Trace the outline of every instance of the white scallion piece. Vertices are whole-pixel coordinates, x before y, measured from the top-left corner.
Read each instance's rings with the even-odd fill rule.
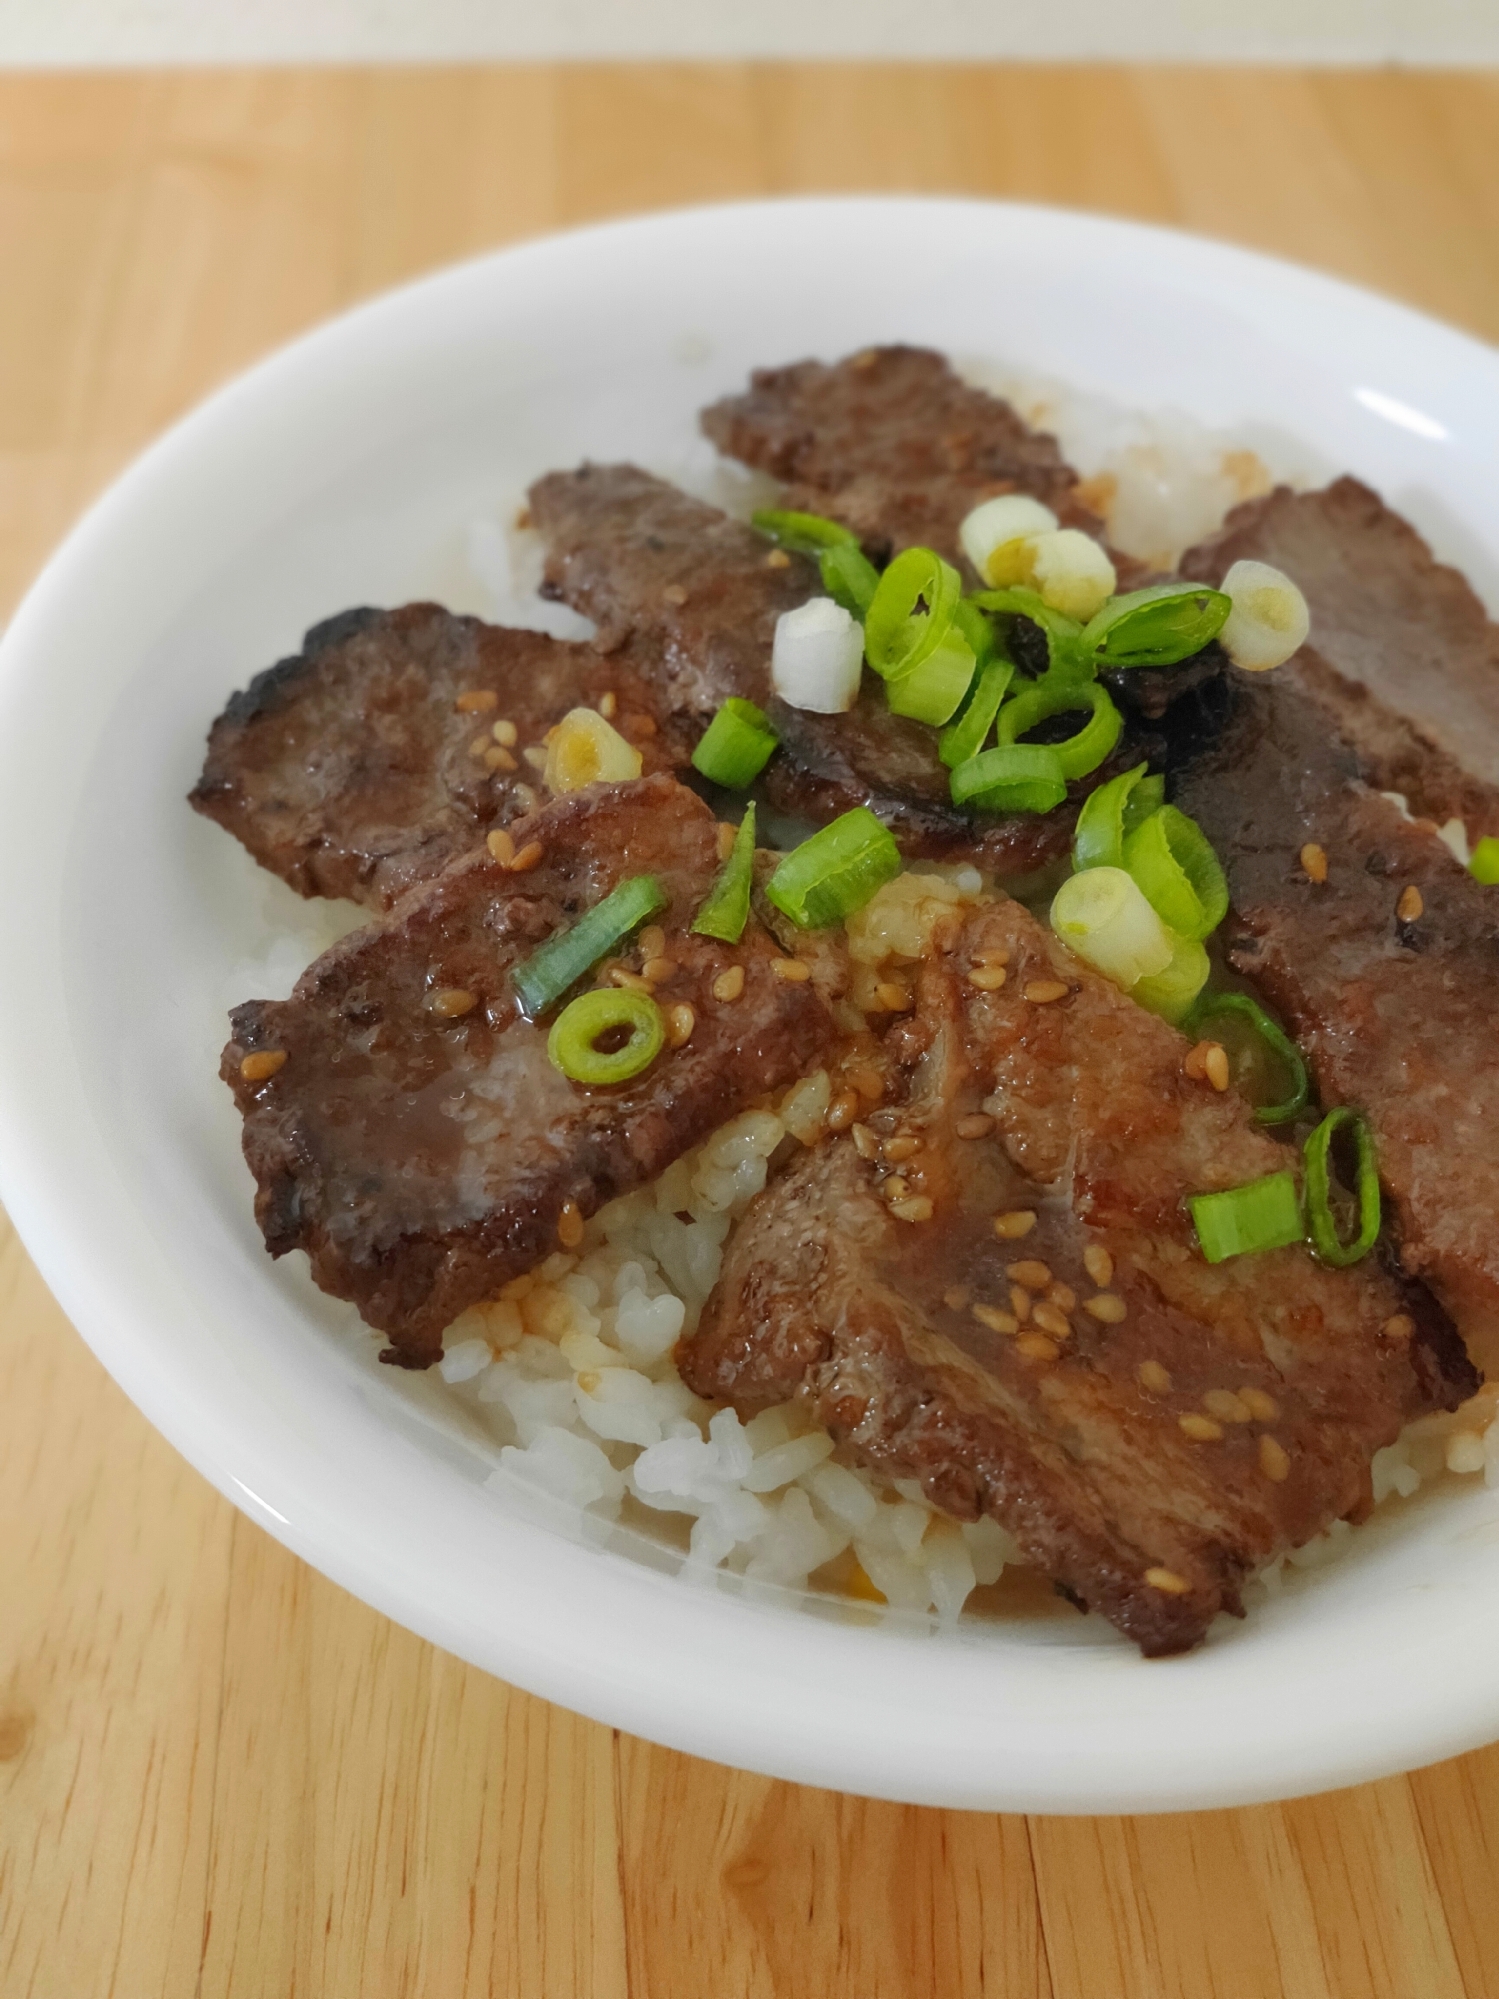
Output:
[[[641,753],[594,710],[580,707],[569,712],[548,736],[544,781],[550,791],[559,794],[575,791],[593,782],[623,782],[640,777],[643,765]]]
[[[958,532],[961,549],[977,573],[992,587],[1006,587],[1030,580],[1030,559],[1024,545],[1031,537],[1058,529],[1058,521],[1051,509],[1028,495],[1012,493],[984,501],[965,517]]]
[[[1101,545],[1078,529],[1067,528],[1033,536],[1028,543],[1032,584],[1049,607],[1086,624],[1115,592],[1117,581],[1115,568]]]
[[[1127,991],[1142,978],[1162,972],[1171,963],[1174,948],[1171,935],[1130,875],[1120,868],[1105,866],[1088,869],[1069,878],[1058,891],[1050,911],[1051,928],[1078,956]]]
[[[1234,664],[1246,671],[1265,671],[1284,664],[1309,636],[1310,616],[1306,600],[1298,586],[1279,569],[1255,560],[1239,560],[1230,567],[1220,586],[1233,603],[1220,635],[1220,643]]]
[[[790,705],[808,712],[828,714],[846,712],[856,704],[861,679],[864,641],[862,627],[845,608],[827,597],[814,598],[779,617],[774,634],[772,658],[772,682],[776,692]]]

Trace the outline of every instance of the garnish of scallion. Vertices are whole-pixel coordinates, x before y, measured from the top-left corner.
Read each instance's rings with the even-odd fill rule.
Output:
[[[752,514],[752,525],[784,548],[817,559],[824,589],[836,602],[862,620],[874,596],[880,576],[862,552],[856,536],[836,522],[820,516],[791,510],[761,509]]]
[[[1321,1260],[1336,1267],[1347,1267],[1366,1256],[1378,1240],[1382,1220],[1377,1155],[1373,1133],[1366,1118],[1352,1107],[1342,1106],[1330,1111],[1307,1138],[1304,1150],[1307,1222],[1314,1249]],[[1355,1148],[1359,1227],[1352,1241],[1342,1242],[1331,1202],[1331,1146],[1337,1132],[1350,1128]]]
[[[820,830],[784,857],[766,887],[768,899],[800,928],[823,928],[838,922],[865,905],[883,884],[901,873],[902,860],[890,831],[865,807],[856,807]]]
[[[731,943],[738,943],[749,916],[755,845],[755,808],[752,802],[747,808],[736,834],[732,850],[692,925],[693,932]]]
[[[1488,885],[1499,883],[1499,839],[1492,836],[1483,836],[1475,843],[1468,865],[1470,873],[1481,883]]]
[[[665,1043],[665,1024],[658,1004],[646,994],[631,989],[601,988],[580,994],[562,1011],[549,1033],[547,1047],[550,1060],[568,1079],[589,1087],[605,1087],[628,1081],[651,1065]]]
[[[1073,865],[1078,872],[1100,866],[1123,867],[1124,838],[1163,804],[1164,778],[1148,773],[1148,766],[1144,763],[1096,788],[1085,800],[1076,825],[1073,847]]]
[[[730,696],[716,712],[692,754],[692,764],[704,777],[727,788],[744,789],[758,776],[779,742],[764,713],[750,701]]]
[[[1309,1099],[1310,1087],[1308,1070],[1301,1052],[1253,996],[1239,991],[1224,991],[1202,997],[1181,1024],[1184,1032],[1198,1033],[1208,1020],[1235,1014],[1249,1021],[1257,1033],[1289,1071],[1292,1086],[1288,1095],[1278,1103],[1255,1106],[1254,1115],[1257,1123],[1272,1125],[1291,1121],[1303,1111]]]
[[[939,755],[943,763],[952,769],[976,756],[984,746],[1015,672],[1015,665],[1010,659],[995,657],[982,666],[966,706],[939,738]]]
[[[547,1012],[565,992],[647,918],[666,908],[669,899],[654,876],[641,875],[620,884],[567,930],[550,939],[526,960],[512,968],[511,978],[525,1015],[534,1021]]]
[[[1081,642],[1101,668],[1165,666],[1177,664],[1199,652],[1221,632],[1233,606],[1228,594],[1202,585],[1185,588],[1179,584],[1163,584],[1112,597],[1082,630]]]
[[[999,711],[996,733],[999,745],[1010,745],[1043,722],[1068,712],[1090,711],[1086,724],[1066,740],[1046,745],[1055,752],[1066,780],[1088,775],[1107,759],[1119,740],[1124,721],[1104,687],[1089,683],[1073,684],[1064,679],[1054,683],[1049,678],[1014,695]]]
[[[1012,744],[985,750],[953,769],[949,790],[955,803],[998,812],[1045,812],[1062,803],[1066,796],[1066,779],[1060,758],[1050,745]]]
[[[1284,1169],[1232,1189],[1189,1197],[1188,1206],[1204,1257],[1213,1265],[1232,1257],[1286,1246],[1304,1241],[1305,1231],[1294,1175]]]
[[[1226,914],[1229,900],[1227,882],[1217,856],[1196,822],[1170,804],[1159,807],[1123,839],[1123,863],[1167,925],[1183,936],[1199,941],[1212,933]]]

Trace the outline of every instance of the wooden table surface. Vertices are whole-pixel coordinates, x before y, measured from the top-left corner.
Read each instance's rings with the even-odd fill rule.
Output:
[[[735,1774],[619,1736],[517,1693],[398,1629],[315,1575],[229,1507],[146,1426],[65,1323],[12,1235],[0,1234],[0,1995],[52,1999],[417,1999],[896,1999],[1494,1999],[1499,1985],[1499,1749],[1327,1799],[1189,1818],[1027,1820],[876,1805]],[[347,302],[447,259],[587,217],[669,203],[800,189],[905,188],[1022,196],[1184,224],[1339,271],[1499,340],[1499,78],[1471,74],[657,66],[0,79],[0,612],[8,609],[81,506],[146,440],[232,371]]]

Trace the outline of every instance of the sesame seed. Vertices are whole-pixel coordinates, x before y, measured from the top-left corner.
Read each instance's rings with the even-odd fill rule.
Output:
[[[1052,1340],[1039,1333],[1027,1333],[1016,1339],[1016,1350],[1028,1358],[1040,1361],[1054,1361],[1058,1356],[1058,1349]]]
[[[903,1221],[915,1223],[931,1220],[933,1213],[933,1201],[927,1196],[914,1196],[891,1203],[891,1212]]]
[[[664,956],[656,956],[645,961],[641,968],[643,977],[655,984],[663,983],[671,979],[678,969],[674,961]]]
[[[1163,1365],[1155,1360],[1149,1359],[1139,1364],[1137,1371],[1137,1377],[1143,1387],[1154,1393],[1168,1393],[1172,1386],[1172,1378]]]
[[[1420,918],[1424,910],[1424,900],[1418,887],[1412,884],[1403,889],[1398,901],[1396,912],[1398,919],[1404,922],[1412,922]]]
[[[1253,1420],[1264,1422],[1275,1422],[1280,1414],[1279,1403],[1263,1389],[1253,1386],[1245,1386],[1238,1391],[1239,1397],[1249,1410]]]
[[[677,1003],[666,1009],[664,1017],[668,1045],[673,1048],[679,1048],[685,1045],[690,1038],[695,1026],[695,1012],[691,1005],[684,1003]]]
[[[1083,1301],[1083,1309],[1099,1322],[1105,1324],[1121,1324],[1127,1315],[1127,1307],[1124,1299],[1109,1291],[1102,1291],[1093,1297]]]
[[[904,1199],[910,1191],[907,1180],[901,1174],[891,1174],[883,1182],[881,1192],[886,1201],[898,1201]]]
[[[502,829],[495,829],[486,836],[486,845],[492,858],[503,865],[507,865],[514,859],[515,849],[513,838],[508,832]]]
[[[895,1162],[909,1158],[922,1148],[921,1138],[911,1134],[898,1134],[884,1142],[883,1153],[886,1161]]]
[[[1265,1475],[1274,1482],[1282,1482],[1288,1477],[1290,1469],[1290,1459],[1285,1449],[1275,1437],[1268,1433],[1262,1433],[1259,1438],[1258,1453],[1260,1466]]]
[[[1024,1284],[1034,1290],[1043,1290],[1051,1282],[1052,1274],[1048,1265],[1040,1260],[1026,1259],[1006,1266],[1006,1273],[1013,1281]]]
[[[535,810],[539,801],[538,796],[533,787],[523,782],[517,782],[511,789],[511,794],[523,812],[530,812]]]
[[[1012,1336],[1019,1331],[1019,1322],[1013,1315],[986,1304],[975,1304],[972,1308],[972,1316],[987,1328],[997,1333]]]
[[[1090,1278],[1101,1288],[1106,1288],[1112,1281],[1114,1268],[1112,1255],[1101,1245],[1091,1244],[1085,1248],[1083,1255],[1084,1266]]]
[[[284,1065],[289,1057],[285,1050],[261,1050],[244,1055],[240,1064],[240,1073],[243,1080],[252,1083],[264,1082],[276,1074]]]
[[[1163,1594],[1182,1595],[1189,1592],[1190,1584],[1176,1572],[1163,1567],[1151,1567],[1145,1571],[1144,1580],[1147,1585]]]
[[[685,604],[688,598],[688,593],[685,587],[680,584],[674,583],[666,586],[662,593],[664,600],[668,603],[679,607]]]
[[[1210,1044],[1205,1041],[1198,1041],[1187,1051],[1182,1064],[1183,1072],[1191,1081],[1202,1081],[1206,1075],[1206,1056]]]
[[[618,707],[617,694],[612,690],[607,690],[602,694],[597,705],[599,714],[606,720],[613,720],[617,712]]]
[[[975,1113],[960,1118],[956,1123],[954,1128],[957,1138],[964,1140],[977,1140],[988,1136],[994,1128],[994,1119],[986,1113]]]
[[[491,710],[498,706],[498,694],[492,691],[483,689],[464,690],[457,696],[455,704],[457,710],[462,713],[479,713]]]
[[[1023,996],[1025,1000],[1034,1004],[1050,1004],[1067,996],[1068,988],[1065,983],[1053,980],[1030,981],[1023,989]]]
[[[638,991],[649,995],[654,993],[654,983],[647,977],[624,966],[616,964],[610,967],[608,973],[609,983],[620,988]]]
[[[1403,1340],[1409,1338],[1414,1330],[1414,1321],[1408,1314],[1396,1314],[1385,1321],[1381,1328],[1382,1337],[1393,1340]]]
[[[712,988],[713,997],[719,1001],[727,1003],[738,999],[744,991],[745,973],[743,965],[734,964],[715,977]]]
[[[1074,1309],[1077,1303],[1076,1293],[1070,1286],[1058,1280],[1053,1282],[1046,1290],[1046,1301],[1065,1313]]]
[[[855,1122],[851,1128],[851,1134],[855,1148],[861,1158],[871,1162],[878,1156],[880,1149],[880,1139],[867,1125]]]
[[[506,719],[498,719],[492,725],[491,732],[496,743],[506,748],[514,748],[518,741],[518,727],[513,721]]]
[[[484,762],[491,771],[514,772],[518,767],[516,760],[509,750],[495,743],[485,751]]]
[[[1214,1441],[1221,1440],[1223,1433],[1221,1425],[1209,1417],[1188,1412],[1178,1417],[1179,1426],[1186,1435],[1197,1441]]]
[[[848,1084],[864,1099],[876,1103],[884,1093],[884,1082],[879,1072],[871,1067],[865,1066],[846,1071]]]
[[[666,933],[661,925],[652,924],[645,927],[637,934],[636,942],[643,961],[662,956],[666,946]]]
[[[773,976],[785,983],[803,983],[810,979],[810,967],[796,958],[778,958],[772,959],[770,968]]]
[[[881,981],[875,987],[875,997],[880,1007],[885,1011],[896,1012],[908,1010],[912,1004],[912,997],[905,988],[891,981]]]
[[[854,1092],[845,1090],[832,1099],[825,1120],[827,1128],[836,1132],[844,1130],[854,1121],[858,1110],[858,1098]]]
[[[1219,1043],[1208,1043],[1204,1064],[1206,1078],[1216,1092],[1226,1092],[1229,1086],[1230,1076],[1229,1064],[1226,1051]]]
[[[539,772],[544,771],[548,760],[548,753],[546,749],[538,745],[530,745],[523,748],[522,755],[528,765]]]
[[[428,994],[424,1002],[427,1011],[442,1018],[457,1018],[471,1011],[477,1004],[477,996],[470,990],[459,988],[449,988],[434,991]]]
[[[475,758],[484,758],[492,746],[492,739],[486,735],[480,735],[471,740],[468,747],[468,754]]]
[[[559,1217],[557,1231],[559,1241],[564,1248],[576,1248],[584,1237],[584,1221],[577,1203],[570,1200],[564,1203]]]
[[[1318,884],[1324,883],[1328,877],[1328,859],[1325,851],[1319,844],[1312,842],[1306,844],[1301,848],[1299,858],[1301,868],[1311,882]]]
[[[765,567],[778,570],[789,568],[791,564],[791,557],[784,549],[774,548],[765,556]]]
[[[976,964],[1004,966],[1009,964],[1012,954],[1008,946],[992,946],[978,949],[973,954]]]
[[[544,849],[540,841],[531,841],[515,853],[507,865],[509,872],[526,872],[534,869],[543,857]]]
[[[947,1288],[943,1295],[943,1302],[950,1310],[961,1311],[967,1307],[971,1295],[969,1287],[961,1285]]]
[[[597,1392],[601,1384],[601,1374],[595,1370],[584,1370],[575,1377],[577,1387],[581,1392],[591,1395]]]
[[[1011,1285],[1009,1292],[1011,1307],[1017,1319],[1023,1323],[1029,1316],[1032,1302],[1031,1294],[1025,1287],[1018,1285]]]
[[[718,855],[721,861],[727,859],[732,852],[735,843],[737,830],[735,826],[729,823],[719,823],[717,830]]]
[[[1073,1329],[1066,1315],[1052,1304],[1043,1301],[1035,1304],[1031,1313],[1032,1322],[1044,1332],[1059,1340],[1064,1340],[1071,1336]]]
[[[659,726],[654,717],[643,713],[630,713],[622,718],[620,726],[623,733],[632,739],[648,739],[657,736]]]
[[[1001,966],[987,966],[971,970],[968,975],[969,984],[979,990],[989,992],[996,991],[1003,987],[1007,979],[1007,971]]]
[[[1229,1389],[1218,1388],[1207,1391],[1202,1397],[1203,1405],[1209,1415],[1223,1422],[1236,1424],[1252,1421],[1252,1413],[1248,1406],[1237,1393]]]
[[[1003,1240],[1021,1239],[1032,1230],[1036,1221],[1035,1212],[1028,1210],[1013,1210],[1004,1212],[995,1217],[993,1226],[996,1236]]]

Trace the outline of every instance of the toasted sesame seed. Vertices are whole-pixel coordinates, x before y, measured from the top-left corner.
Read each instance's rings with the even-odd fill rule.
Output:
[[[1049,1004],[1067,997],[1068,988],[1065,983],[1054,980],[1030,981],[1023,989],[1023,996],[1025,1000],[1034,1004]]]
[[[548,760],[548,753],[546,749],[538,745],[528,745],[522,751],[522,756],[528,765],[539,772],[544,771]]]
[[[765,567],[778,570],[789,568],[791,564],[791,558],[788,552],[780,548],[774,548],[765,556]]]
[[[1083,1252],[1083,1264],[1090,1278],[1101,1288],[1106,1288],[1112,1281],[1114,1270],[1112,1255],[1100,1244],[1089,1244]]]
[[[1409,1338],[1414,1330],[1414,1321],[1408,1314],[1396,1314],[1385,1321],[1381,1328],[1381,1334],[1385,1339],[1402,1340]]]
[[[1019,1329],[1019,1320],[1013,1315],[995,1307],[985,1304],[975,1304],[972,1308],[972,1316],[991,1331],[1006,1335],[1015,1335]]]
[[[575,1248],[582,1242],[585,1230],[582,1214],[576,1202],[570,1200],[564,1203],[558,1221],[557,1232],[559,1241],[564,1248]]]
[[[884,1181],[881,1188],[882,1196],[888,1201],[898,1201],[904,1199],[910,1191],[908,1182],[905,1177],[897,1173],[889,1175]]]
[[[1039,1333],[1027,1333],[1019,1336],[1016,1341],[1016,1350],[1028,1358],[1040,1361],[1054,1361],[1058,1356],[1058,1349],[1052,1340]]]
[[[1071,1336],[1073,1329],[1066,1315],[1053,1304],[1043,1301],[1035,1304],[1031,1314],[1032,1322],[1043,1331],[1061,1341]]]
[[[1260,1466],[1265,1475],[1274,1482],[1282,1482],[1288,1477],[1290,1469],[1290,1459],[1282,1444],[1272,1435],[1266,1432],[1259,1435],[1258,1452]]]
[[[884,1093],[884,1082],[878,1070],[866,1066],[846,1071],[848,1083],[864,1100],[877,1103]]]
[[[960,1285],[947,1288],[943,1295],[943,1302],[950,1309],[956,1311],[964,1310],[968,1306],[971,1295],[969,1287]]]
[[[1206,1057],[1210,1044],[1206,1041],[1199,1041],[1189,1048],[1182,1062],[1183,1073],[1191,1080],[1198,1081],[1204,1080],[1206,1073]]]
[[[679,607],[685,604],[688,598],[688,592],[682,584],[673,583],[666,586],[662,593],[664,600],[668,603]]]
[[[1301,868],[1311,882],[1319,884],[1324,883],[1328,877],[1328,858],[1324,849],[1316,842],[1309,842],[1301,848],[1299,858]]]
[[[1069,1313],[1076,1307],[1077,1299],[1075,1291],[1065,1283],[1058,1280],[1052,1282],[1046,1292],[1046,1301],[1065,1313]]]
[[[1147,1585],[1163,1594],[1180,1595],[1190,1592],[1190,1584],[1176,1572],[1163,1567],[1151,1567],[1144,1572],[1144,1580]]]
[[[1011,1285],[1009,1291],[1011,1307],[1017,1319],[1023,1323],[1029,1316],[1032,1302],[1031,1294],[1025,1287],[1018,1285]]]
[[[492,858],[503,865],[507,865],[514,859],[515,847],[513,839],[507,830],[497,828],[489,833],[486,838],[486,845]]]
[[[1124,1299],[1109,1291],[1102,1291],[1092,1297],[1083,1301],[1083,1309],[1099,1322],[1105,1324],[1121,1324],[1127,1315],[1127,1306]]]
[[[1398,900],[1396,912],[1398,919],[1404,922],[1412,922],[1420,918],[1424,910],[1424,901],[1420,889],[1412,883],[1403,890]]]
[[[598,711],[605,720],[613,720],[617,713],[618,705],[617,694],[612,690],[608,690],[603,693],[598,702]]]
[[[715,978],[712,988],[713,997],[718,1001],[727,1003],[738,999],[743,993],[745,981],[745,971],[742,965],[736,964],[728,967]]]
[[[1139,1364],[1137,1371],[1137,1377],[1143,1387],[1154,1393],[1168,1393],[1172,1386],[1172,1379],[1169,1373],[1161,1363],[1151,1358]]]
[[[772,960],[770,968],[773,976],[784,982],[793,983],[800,983],[808,981],[811,975],[809,966],[799,959],[778,957]]]
[[[881,981],[875,987],[875,997],[880,1007],[885,1011],[896,1012],[908,1010],[912,1004],[912,996],[903,986],[891,981]]]
[[[1229,1086],[1230,1072],[1227,1054],[1222,1045],[1213,1042],[1208,1044],[1204,1061],[1206,1079],[1217,1092],[1226,1092]]]
[[[1223,1430],[1220,1424],[1209,1417],[1192,1413],[1186,1413],[1178,1417],[1179,1426],[1186,1435],[1197,1441],[1216,1441],[1222,1438]]]
[[[511,787],[511,794],[522,811],[528,813],[535,810],[539,802],[537,793],[531,785],[523,782],[518,782]]]
[[[654,717],[644,713],[632,713],[622,717],[620,724],[621,732],[631,739],[647,739],[655,737],[658,733],[659,725]]]
[[[718,852],[720,860],[726,860],[731,854],[736,840],[737,830],[733,824],[724,822],[719,824],[717,830],[717,838]]]
[[[694,1008],[686,1003],[678,1003],[666,1008],[664,1016],[667,1044],[674,1049],[685,1045],[692,1035],[696,1018]]]
[[[1009,947],[1003,946],[981,947],[973,953],[976,964],[1004,966],[1009,964],[1012,955]]]
[[[827,1128],[835,1132],[845,1130],[856,1119],[858,1108],[857,1094],[849,1089],[841,1092],[831,1100],[825,1121]]]
[[[1007,978],[1007,971],[1002,966],[982,966],[970,971],[968,975],[969,984],[979,990],[988,992],[997,991],[1005,985]]]
[[[672,979],[678,968],[674,961],[664,956],[656,956],[645,961],[641,968],[643,977],[655,984],[660,984]]]
[[[1027,1259],[1006,1265],[1006,1273],[1014,1281],[1025,1285],[1034,1290],[1044,1290],[1052,1280],[1051,1270],[1045,1262],[1034,1259]]]
[[[1259,1387],[1246,1385],[1238,1390],[1239,1397],[1249,1410],[1253,1420],[1264,1422],[1275,1422],[1280,1414],[1280,1408],[1275,1398]]]
[[[1027,1235],[1035,1225],[1037,1215],[1031,1210],[1004,1211],[995,1217],[993,1226],[996,1236],[1003,1240],[1019,1239]]]
[[[477,996],[470,990],[459,988],[448,988],[432,991],[426,997],[424,1003],[427,1011],[442,1018],[457,1018],[471,1011],[477,1004]]]
[[[501,718],[493,723],[491,732],[496,743],[501,746],[513,749],[518,741],[518,726],[511,720]]]
[[[1234,1424],[1246,1423],[1252,1420],[1252,1412],[1243,1399],[1233,1390],[1222,1388],[1208,1390],[1202,1397],[1203,1405],[1209,1415],[1223,1422]]]
[[[851,1134],[855,1148],[861,1158],[871,1161],[878,1157],[882,1144],[872,1129],[863,1123],[855,1122],[851,1128]]]
[[[498,694],[492,691],[483,689],[472,689],[461,692],[456,698],[455,706],[459,712],[468,714],[485,712],[498,707]]]
[[[934,1212],[932,1200],[928,1197],[917,1195],[891,1203],[891,1212],[901,1220],[914,1223],[930,1220]]]
[[[484,755],[484,762],[491,771],[514,772],[518,767],[516,759],[509,750],[496,744],[488,748]]]
[[[988,1136],[994,1128],[994,1119],[986,1113],[974,1113],[958,1119],[954,1127],[957,1138],[964,1140],[977,1140]]]
[[[622,965],[616,964],[609,967],[608,974],[608,982],[617,987],[636,991],[652,995],[655,989],[652,981],[642,973],[637,973]]]
[[[487,735],[481,735],[472,739],[468,746],[468,754],[477,759],[485,758],[492,746],[492,739]]]
[[[276,1074],[284,1065],[289,1057],[285,1050],[261,1050],[244,1055],[240,1064],[240,1073],[243,1080],[252,1083],[264,1082]]]
[[[585,1394],[591,1395],[597,1392],[601,1384],[601,1373],[592,1369],[579,1372],[575,1378],[578,1389]]]
[[[534,869],[543,857],[544,849],[541,843],[533,840],[518,850],[507,865],[510,872],[526,872]]]
[[[666,934],[663,926],[652,924],[643,928],[638,934],[636,940],[637,947],[643,960],[659,957],[664,953],[666,945]]]
[[[922,1148],[922,1140],[913,1134],[906,1133],[896,1135],[886,1140],[883,1146],[883,1154],[886,1161],[897,1162],[909,1158]]]

